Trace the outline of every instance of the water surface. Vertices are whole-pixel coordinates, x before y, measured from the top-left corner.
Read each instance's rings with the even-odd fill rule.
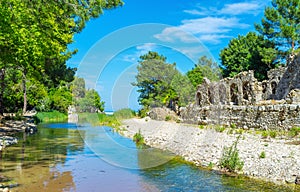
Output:
[[[300,190],[290,187],[278,186],[241,177],[230,177],[225,175],[221,175],[216,172],[205,170],[178,160],[178,158],[171,160],[172,154],[149,148],[146,153],[136,147],[132,140],[123,137],[116,133],[110,127],[92,127],[88,125],[84,125],[79,127],[74,124],[62,123],[46,124],[39,125],[39,132],[34,135],[19,134],[19,144],[7,148],[2,152],[0,163],[1,175],[8,179],[4,184],[12,187],[12,191],[99,191],[293,191]],[[158,166],[151,167],[154,161]]]

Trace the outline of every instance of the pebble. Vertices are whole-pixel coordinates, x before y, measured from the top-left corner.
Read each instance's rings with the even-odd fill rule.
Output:
[[[176,123],[152,120],[145,124],[143,119],[130,119],[123,122],[125,125],[129,125],[129,129],[125,135],[131,137],[140,129],[148,145],[170,151],[180,156],[184,156],[188,160],[198,165],[207,166],[209,163],[216,162],[217,167],[222,155],[224,147],[228,147],[231,146],[238,136],[237,134],[227,134],[226,131],[219,133],[212,129],[202,129],[200,134],[196,134],[200,131],[198,127],[191,125],[184,125]],[[277,181],[300,184],[300,175],[295,180],[295,176],[300,174],[300,162],[298,158],[300,157],[300,145],[287,145],[288,140],[278,138],[266,140],[261,138],[261,134],[254,134],[243,133],[243,134],[237,145],[239,152],[239,156],[244,163],[242,173],[257,178],[278,183]],[[266,156],[261,159],[260,154],[264,151]],[[156,145],[152,145],[155,141]]]

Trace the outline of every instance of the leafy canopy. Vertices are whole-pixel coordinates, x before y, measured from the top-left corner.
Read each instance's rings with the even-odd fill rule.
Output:
[[[223,49],[220,54],[221,63],[224,68],[222,70],[222,75],[225,77],[232,77],[243,71],[254,70],[254,75],[257,79],[262,80],[267,78],[267,71],[275,67],[274,62],[276,58],[277,52],[275,46],[273,42],[265,39],[261,36],[253,32],[249,32],[246,36],[239,36],[233,39],[229,42],[228,46]]]
[[[202,83],[203,81],[204,76],[212,81],[217,81],[219,78],[220,72],[218,66],[217,68],[217,63],[213,62],[211,58],[207,58],[207,56],[201,56],[203,57],[199,58],[198,62],[193,69],[187,72],[187,76],[194,87],[196,87]]]
[[[159,107],[166,106],[174,109],[176,105],[182,106],[187,104],[190,99],[190,95],[193,89],[187,77],[181,74],[176,68],[176,63],[172,64],[166,63],[166,57],[160,55],[156,52],[149,51],[147,54],[140,56],[139,64],[137,67],[138,73],[136,76],[136,83],[133,83],[133,85],[138,87],[138,91],[140,94],[139,99],[139,103],[146,108],[151,107]]]
[[[268,39],[274,42],[278,48],[282,51],[284,57],[288,55],[288,54],[292,53],[299,48],[300,40],[300,0],[272,0],[272,7],[266,7],[264,13],[264,17],[261,21],[261,24],[255,24],[255,27],[258,32]]]

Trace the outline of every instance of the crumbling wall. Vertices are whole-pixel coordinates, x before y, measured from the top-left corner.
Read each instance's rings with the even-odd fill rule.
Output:
[[[279,100],[281,99],[285,99],[291,90],[296,89],[300,89],[300,54],[298,54],[298,56],[294,58],[294,60],[288,64],[287,68],[284,73],[278,84],[278,89],[277,87],[275,99]]]
[[[253,71],[241,72],[233,78],[227,78],[223,79],[218,82],[211,82],[205,78],[203,84],[199,85],[197,89],[195,103],[185,108],[180,111],[181,117],[185,123],[208,124],[221,124],[226,125],[235,124],[241,127],[246,128],[271,129],[288,129],[294,126],[300,126],[300,54],[286,67],[281,67],[268,71],[268,80],[258,82],[254,75]]]

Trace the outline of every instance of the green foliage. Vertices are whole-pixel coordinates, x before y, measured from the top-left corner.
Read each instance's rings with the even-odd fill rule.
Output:
[[[269,131],[269,134],[271,138],[276,138],[277,134],[277,132],[275,131]]]
[[[136,146],[143,146],[145,144],[144,141],[144,137],[141,133],[140,128],[139,131],[136,133],[135,134],[133,137],[133,141],[138,145]]]
[[[300,5],[299,0],[272,0],[272,7],[266,7],[264,13],[264,17],[261,21],[261,25],[257,23],[255,26],[256,30],[269,40],[274,41],[277,47],[283,52],[283,56],[286,56],[291,53],[299,47],[300,39]]]
[[[176,73],[171,82],[171,85],[170,85],[174,91],[173,94],[176,94],[171,98],[178,98],[177,101],[179,106],[184,106],[188,105],[188,103],[194,100],[194,94],[196,90],[191,83],[187,75],[182,75],[180,72]]]
[[[220,72],[217,63],[212,61],[212,59],[205,57],[207,56],[202,56],[199,60],[198,62],[193,69],[187,72],[187,76],[194,87],[196,87],[202,83],[204,77],[205,77],[212,81],[216,81],[219,80]]]
[[[261,133],[262,137],[263,138],[267,138],[268,136],[268,132],[266,131],[264,131]]]
[[[77,102],[78,104],[77,110],[80,112],[92,112],[90,113],[96,112],[100,112],[104,111],[104,103],[101,99],[98,93],[98,92],[93,89],[89,90],[86,90],[83,98],[79,98]]]
[[[215,129],[217,132],[224,132],[226,128],[223,126],[216,126]]]
[[[288,134],[290,137],[294,137],[298,135],[299,135],[300,131],[300,127],[293,127],[289,130]]]
[[[139,102],[144,108],[155,107],[160,107],[165,106],[173,108],[177,105],[181,106],[187,104],[191,100],[191,96],[193,89],[188,80],[185,76],[181,75],[177,69],[175,63],[173,64],[166,63],[166,58],[158,53],[149,51],[146,55],[143,55],[139,58],[142,59],[137,67],[138,73],[136,77],[136,83],[133,83],[133,85],[138,87],[138,91],[140,94],[139,98]]]
[[[72,98],[73,100],[72,94],[68,88],[69,87],[63,86],[57,89],[53,89],[50,93],[50,97],[52,102],[52,106],[51,108],[58,111],[66,113],[68,108],[72,103]]]
[[[146,117],[147,116],[147,112],[149,112],[149,108],[148,107],[144,107],[138,111],[138,116],[142,118]]]
[[[253,32],[249,32],[246,36],[239,35],[237,38],[233,39],[229,42],[228,46],[221,50],[220,57],[222,66],[224,66],[222,73],[224,77],[232,77],[243,71],[254,70],[254,75],[258,80],[262,80],[267,79],[267,71],[268,71],[276,66],[272,63],[276,59],[277,51],[275,50],[275,46],[271,41],[267,40]]]
[[[115,112],[114,111],[114,115],[117,119],[121,120],[124,119],[129,119],[135,117],[135,111],[132,110],[128,108],[124,108],[126,109],[121,109]]]
[[[0,94],[0,101],[5,100],[7,102],[0,102],[0,114],[5,109],[14,112],[21,108],[19,103],[23,101],[23,112],[27,111],[27,107],[31,107],[39,105],[44,106],[45,103],[49,104],[49,102],[41,101],[40,97],[45,94],[45,90],[47,91],[55,89],[61,85],[61,82],[72,82],[76,69],[67,68],[66,62],[76,51],[69,50],[68,45],[73,42],[73,36],[77,33],[81,32],[84,27],[86,22],[101,15],[104,9],[111,9],[124,4],[119,0],[112,0],[104,1],[100,0],[90,1],[72,1],[72,3],[64,1],[55,1],[51,0],[46,3],[42,1],[5,0],[0,2],[0,24],[1,28],[0,33],[0,72],[0,77],[1,81],[0,92],[5,94]],[[40,87],[35,87],[31,90],[29,83],[34,86],[36,82],[40,82]],[[18,90],[15,95],[11,95],[12,89]],[[18,85],[18,88],[8,86],[10,84]],[[39,107],[43,110],[50,110],[46,107]],[[11,72],[16,73],[15,77],[10,75]],[[55,105],[59,104],[54,100]],[[19,97],[22,95],[23,99]]]
[[[92,113],[97,112],[103,112],[104,110],[104,102],[102,101],[100,96],[98,92],[93,89],[91,89],[87,90],[85,86],[85,80],[82,78],[75,77],[73,82],[72,82],[70,86],[70,90],[72,91],[73,100],[75,104],[76,110],[81,113],[88,112]]]
[[[214,165],[215,167],[214,163],[210,162],[208,165],[209,170],[210,169],[213,169]]]
[[[199,125],[200,130],[201,129],[204,129],[206,127],[203,125]]]
[[[259,156],[259,158],[265,158],[266,156],[265,152],[263,151],[262,151]]]
[[[170,121],[172,119],[171,116],[167,115],[165,118],[165,121]]]
[[[235,142],[229,147],[224,147],[222,156],[220,162],[220,167],[223,168],[227,169],[229,172],[233,172],[237,171],[242,170],[244,164],[239,157],[237,146],[238,141],[240,137],[240,135]]]
[[[52,111],[50,112],[38,112],[35,117],[35,120],[38,122],[62,122],[67,121],[68,118],[66,113],[62,113],[58,111]]]
[[[231,123],[230,126],[230,128],[234,129],[238,128],[237,127],[235,123]]]

